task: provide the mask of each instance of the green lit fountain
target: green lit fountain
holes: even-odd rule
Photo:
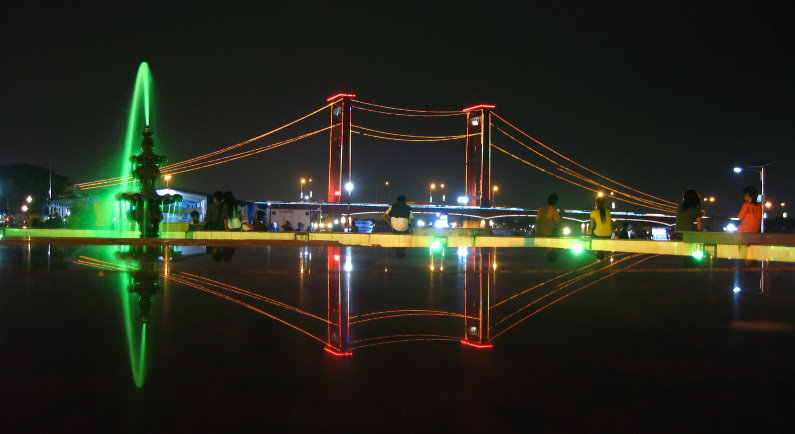
[[[152,129],[147,125],[142,133],[143,139],[141,143],[142,153],[136,156],[131,156],[130,160],[133,166],[132,176],[140,182],[141,186],[140,192],[134,193],[121,193],[117,195],[117,199],[130,202],[131,206],[129,213],[129,217],[138,223],[142,238],[159,238],[159,225],[163,218],[162,206],[182,201],[182,197],[178,195],[158,195],[156,191],[156,183],[160,176],[160,168],[166,161],[165,157],[154,152],[155,147]]]

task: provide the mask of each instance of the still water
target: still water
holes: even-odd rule
[[[169,431],[189,429],[219,431],[526,431],[743,430],[750,427],[783,428],[795,397],[795,268],[788,264],[708,260],[616,252],[600,258],[589,252],[489,248],[411,249],[326,246],[208,247],[22,245],[0,245],[0,334],[4,409],[3,431]]]

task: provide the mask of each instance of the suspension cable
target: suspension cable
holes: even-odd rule
[[[184,166],[178,170],[164,173],[162,175],[173,175],[202,169],[216,165],[230,162],[239,159],[247,157],[277,148],[295,142],[322,132],[334,127],[336,125],[330,125],[321,129],[299,136],[286,140],[250,150],[231,155],[220,157],[204,162],[198,162],[188,166]],[[82,188],[83,190],[108,187],[110,186],[136,182],[139,180],[129,180],[108,184],[91,186]]]
[[[657,197],[629,187],[590,169],[571,159],[562,154],[526,133],[517,127],[495,113],[490,113],[495,117],[541,146],[545,148],[564,159],[596,175],[616,184],[636,192],[670,205],[677,206],[675,202]]]
[[[619,190],[615,189],[575,172],[556,161],[524,143],[511,135],[500,128],[495,126],[496,129],[512,140],[533,152],[539,156],[558,166],[557,169],[565,172],[570,175],[607,190],[612,190],[622,195],[633,199],[642,202],[652,205],[668,208],[674,208],[667,204],[655,201],[629,194]]]
[[[440,117],[457,116],[466,115],[466,112],[454,113],[441,113],[423,114],[405,113],[401,113],[391,112],[379,110],[357,106],[351,106],[354,108],[365,111],[383,114],[390,115],[400,116],[417,117]]]
[[[401,137],[416,138],[437,139],[456,138],[460,138],[468,136],[466,135],[450,135],[438,136],[418,135],[414,135],[395,133],[368,128],[358,125],[352,125],[352,128],[354,128],[380,134],[388,135],[392,135]],[[475,134],[470,134],[470,136],[479,135],[480,133]]]
[[[182,166],[195,161],[205,159],[239,147],[260,139],[293,125],[314,115],[324,110],[332,105],[332,102],[300,118],[280,127],[260,135],[223,149],[199,156],[173,164],[164,166],[161,170],[167,170]],[[76,184],[77,187],[82,188],[83,186],[87,186],[115,182],[132,178],[132,177],[128,175],[126,176],[115,177],[99,180]],[[112,185],[119,185],[117,183]]]
[[[587,190],[597,193],[600,192],[593,188],[583,185],[554,173],[549,171],[505,150],[496,145],[492,144],[492,147],[512,157],[517,160],[526,164],[538,170],[569,183]],[[670,210],[654,206],[638,203],[632,200],[624,198],[615,198],[618,200],[653,209],[664,212],[670,212]]]
[[[422,110],[399,108],[376,104],[354,99],[352,102],[380,108],[385,109],[400,111],[412,112],[419,113],[434,113],[457,114],[464,114],[463,110]]]

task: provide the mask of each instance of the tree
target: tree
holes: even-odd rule
[[[42,201],[47,199],[50,182],[50,169],[26,164],[12,164],[0,166],[0,208],[6,209],[10,212],[16,212],[24,204],[28,195],[32,196],[32,201],[28,206],[32,213],[37,213],[41,209]],[[65,176],[52,172],[52,198],[61,197],[73,194],[72,183],[70,179]]]

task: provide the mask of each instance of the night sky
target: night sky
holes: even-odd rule
[[[687,187],[717,196],[717,213],[735,213],[742,201],[742,186],[759,181],[754,174],[734,175],[732,166],[775,160],[768,172],[768,197],[795,210],[795,87],[793,14],[786,2],[707,2],[711,5],[636,2],[631,4],[548,2],[517,8],[490,1],[477,8],[465,2],[438,2],[433,5],[392,2],[300,4],[296,2],[257,2],[251,7],[238,7],[231,2],[177,7],[135,2],[123,7],[115,3],[5,2],[2,15],[2,164],[23,163],[48,166],[78,182],[114,176],[128,106],[138,63],[149,61],[156,83],[156,141],[172,163],[233,144],[283,124],[324,105],[328,95],[351,91],[364,101],[406,108],[456,110],[479,103],[496,104],[496,112],[542,141],[591,168],[638,189],[676,201]],[[416,144],[354,138],[354,201],[374,201],[376,185],[389,179],[393,196],[402,192],[412,200],[426,200],[430,181],[447,183],[448,201],[463,193],[464,143]],[[233,190],[240,199],[285,200],[297,198],[299,177],[313,177],[315,193],[325,194],[328,136],[324,134],[259,156],[176,177],[171,186],[199,191]],[[564,209],[588,206],[591,194],[540,173],[495,152],[493,182],[501,186],[497,205],[539,207],[550,192],[558,192]],[[402,119],[355,116],[354,123],[401,133],[463,134],[463,119],[412,122]],[[324,114],[294,135],[325,125],[329,117]]]

